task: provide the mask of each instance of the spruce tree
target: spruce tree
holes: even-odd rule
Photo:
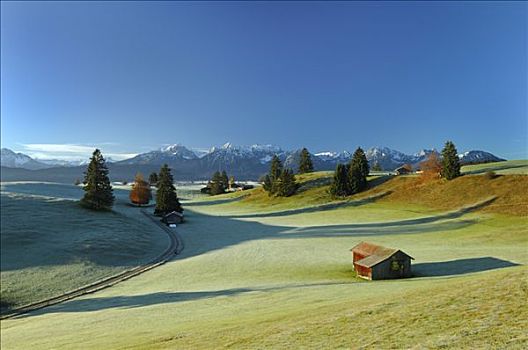
[[[262,182],[263,184],[263,188],[267,193],[268,191],[268,195],[269,195],[273,194],[271,193],[273,185],[273,184],[269,175],[270,174],[266,174],[263,178]]]
[[[165,163],[160,170],[158,178],[156,197],[156,206],[154,214],[161,216],[174,211],[181,213],[184,211],[181,205],[177,196],[176,189],[174,186],[174,182],[170,167]]]
[[[225,189],[223,181],[224,181],[222,174],[218,171],[216,171],[211,179],[209,183],[210,190],[210,194],[212,195],[216,195],[221,194],[225,192]]]
[[[84,185],[83,189],[85,192],[84,196],[81,200],[81,205],[87,208],[97,210],[110,210],[112,207],[115,199],[108,175],[108,170],[104,158],[99,149],[95,149],[90,160],[90,162],[85,173]]]
[[[335,198],[344,197],[348,195],[349,191],[348,174],[347,167],[343,164],[337,164],[332,183],[330,187],[330,194]]]
[[[300,155],[299,168],[299,174],[309,173],[314,171],[313,165],[309,151],[305,148],[304,147],[301,151]]]
[[[295,180],[295,177],[291,169],[283,169],[279,178],[276,182],[275,186],[276,186],[276,196],[287,197],[293,195],[296,191],[298,186]]]
[[[452,141],[447,141],[442,152],[442,165],[441,176],[447,179],[447,180],[451,180],[461,175],[460,170],[460,164],[457,150],[455,146]]]
[[[359,147],[354,153],[351,161],[349,165],[348,174],[349,190],[349,194],[354,194],[362,191],[367,188],[367,177],[369,173],[369,166],[365,154],[362,149]]]
[[[276,193],[278,189],[278,181],[283,171],[283,167],[282,163],[276,154],[272,158],[269,175],[270,185],[271,183],[269,191],[268,191],[270,195]]]
[[[221,180],[223,187],[223,191],[225,192],[229,187],[229,179],[227,174],[225,170],[221,172]]]
[[[158,181],[158,174],[156,172],[152,172],[149,177],[149,182],[151,186],[156,186]]]
[[[377,162],[373,165],[372,170],[375,171],[379,171],[377,172],[383,171],[383,170],[380,164],[378,163],[380,162]]]

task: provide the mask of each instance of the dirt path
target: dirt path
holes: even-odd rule
[[[156,218],[149,214],[142,208],[141,213],[147,217],[167,233],[170,239],[170,243],[165,251],[148,263],[129,269],[117,274],[100,280],[90,284],[62,294],[57,296],[10,310],[6,314],[1,315],[0,319],[7,319],[36,310],[61,303],[84,295],[96,292],[114,285],[152,269],[172,259],[174,255],[180,254],[183,249],[183,242],[181,238],[174,229],[172,229],[163,224]]]

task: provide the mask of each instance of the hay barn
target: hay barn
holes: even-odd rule
[[[411,260],[415,259],[398,249],[388,248],[370,243],[366,242],[362,242],[351,249],[354,269],[359,277],[371,280],[391,279],[411,277]]]

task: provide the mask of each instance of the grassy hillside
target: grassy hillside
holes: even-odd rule
[[[462,166],[462,172],[468,174],[482,174],[488,171],[493,171],[499,174],[507,175],[508,174],[528,174],[528,160],[513,160],[509,161],[499,162],[472,165]]]
[[[185,243],[183,254],[167,264],[106,290],[39,311],[21,318],[1,322],[2,348],[66,349],[79,344],[85,349],[118,348],[137,349],[208,348],[353,348],[376,349],[399,348],[527,348],[528,339],[523,332],[527,325],[527,269],[528,257],[528,217],[517,212],[497,213],[491,206],[468,212],[457,206],[472,204],[493,194],[503,196],[503,201],[521,199],[527,177],[505,176],[490,180],[480,176],[466,176],[448,183],[434,182],[423,186],[413,177],[377,178],[373,189],[351,198],[349,205],[320,207],[333,201],[324,193],[328,174],[316,173],[303,177],[302,196],[283,199],[270,198],[258,190],[186,202],[186,223],[177,228]],[[413,256],[414,279],[368,282],[355,278],[349,248],[364,240],[401,249]],[[384,191],[394,192],[377,200],[361,200]],[[464,191],[464,186],[471,186],[471,192]]]
[[[301,188],[296,195],[284,198],[270,197],[261,187],[250,191],[210,197],[202,201],[190,204],[198,209],[203,204],[220,204],[219,214],[239,214],[255,212],[267,212],[291,210],[310,207],[315,207],[319,210],[342,206],[359,206],[376,201],[381,204],[395,204],[400,203],[409,208],[415,207],[422,209],[427,208],[440,211],[451,210],[474,204],[492,197],[498,197],[493,203],[487,206],[483,210],[489,212],[517,215],[528,215],[528,201],[526,197],[528,190],[528,175],[500,175],[492,179],[479,175],[465,175],[449,182],[442,179],[429,181],[425,181],[419,176],[373,176],[369,178],[370,189],[342,200],[334,200],[328,193],[332,172],[317,172],[311,174],[296,176]]]
[[[1,294],[2,306],[18,306],[43,299],[100,279],[154,258],[164,249],[167,243],[163,234],[151,226],[133,219],[117,211],[99,213],[83,209],[76,202],[67,199],[78,195],[79,189],[71,186],[48,184],[3,184],[1,198]]]

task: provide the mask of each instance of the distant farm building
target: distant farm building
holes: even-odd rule
[[[354,268],[358,277],[371,280],[388,279],[411,277],[411,260],[415,259],[398,249],[392,249],[366,242],[362,242],[351,249]]]
[[[399,167],[393,171],[397,174],[395,175],[403,175],[408,174],[412,172],[412,167],[409,166],[409,165],[406,165]]]
[[[178,224],[182,223],[184,218],[182,213],[176,212],[177,211],[173,211],[169,213],[163,216],[164,217],[160,220],[169,226]]]

